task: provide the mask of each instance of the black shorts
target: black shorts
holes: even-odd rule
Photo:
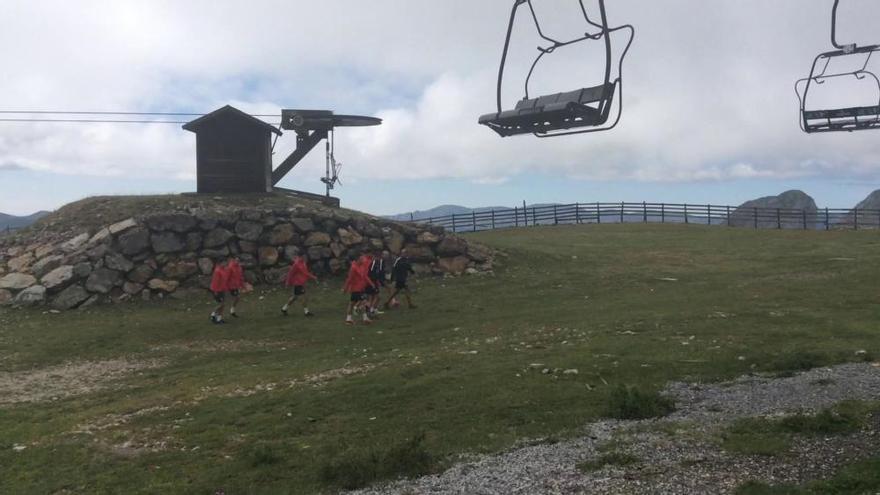
[[[238,297],[240,294],[240,290],[238,289],[231,289],[229,292],[229,294],[233,297]]]
[[[225,292],[213,292],[213,296],[215,301],[218,303],[223,303],[225,299]]]
[[[305,293],[305,286],[303,285],[297,285],[293,286],[293,294],[296,296],[304,295]]]
[[[395,284],[395,289],[400,290],[404,290],[408,289],[408,287],[406,281],[396,281]]]
[[[374,295],[379,293],[379,291],[378,287],[370,286],[372,287],[368,287],[365,289],[365,293],[368,295]]]
[[[352,292],[350,297],[350,301],[353,302],[360,302],[365,299],[364,298],[364,293],[362,292]]]

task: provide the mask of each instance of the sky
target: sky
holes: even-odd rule
[[[0,42],[4,48],[0,76],[0,111],[33,110],[179,112],[204,113],[229,103],[249,113],[279,113],[282,108],[332,109],[338,113],[374,115],[384,119],[381,127],[338,130],[336,156],[343,163],[342,186],[334,191],[344,206],[380,215],[424,209],[443,204],[482,206],[545,202],[652,201],[733,204],[797,187],[812,195],[820,206],[851,207],[880,185],[880,131],[807,135],[799,130],[794,82],[807,75],[817,53],[830,50],[830,0],[607,0],[609,23],[635,25],[635,38],[624,64],[623,112],[619,126],[609,132],[547,139],[525,136],[502,138],[477,123],[478,116],[495,110],[495,82],[512,0],[407,0],[248,0],[59,1],[4,0],[0,10]],[[195,190],[195,136],[174,124],[77,124],[0,122],[0,212],[27,214],[91,195],[188,192]],[[530,86],[532,96],[598,85],[604,72],[601,44],[586,43],[555,51],[538,66]],[[531,18],[523,16],[516,22],[502,97],[506,108],[522,98],[524,78],[539,43]],[[576,0],[532,0],[545,32],[556,37],[577,36],[586,29]],[[880,11],[880,1],[842,0],[838,30],[844,42],[868,43]],[[819,87],[811,103],[818,107],[877,104],[880,89],[869,79]],[[316,149],[279,185],[323,193],[324,153]],[[296,141],[291,132],[279,138],[274,159],[277,166],[292,150]],[[612,38],[616,58],[626,41],[620,32]],[[598,0],[584,0],[588,10],[597,18]]]

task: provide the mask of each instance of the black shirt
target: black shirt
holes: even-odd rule
[[[398,257],[395,261],[392,270],[392,279],[399,283],[405,283],[410,273],[414,274],[415,273],[408,259],[404,257]]]

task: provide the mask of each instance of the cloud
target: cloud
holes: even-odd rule
[[[26,168],[16,163],[7,161],[5,162],[0,162],[0,172],[7,171],[16,171],[25,170]]]
[[[681,182],[814,177],[858,180],[876,175],[880,161],[880,144],[871,132],[807,137],[798,130],[793,82],[805,75],[815,54],[828,48],[828,6],[824,2],[737,0],[618,1],[608,5],[611,23],[630,22],[636,25],[636,39],[625,67],[624,116],[613,132],[542,140],[526,136],[503,139],[476,123],[478,115],[494,110],[496,72],[510,1],[399,2],[395,0],[307,2],[264,0],[251,3],[226,1],[80,2],[9,0],[0,14],[0,44],[19,47],[4,55],[4,78],[0,80],[0,109],[58,109],[206,111],[230,102],[250,112],[275,112],[284,107],[331,108],[343,112],[376,114],[384,119],[382,127],[339,130],[337,152],[347,178],[454,178],[492,185],[518,174],[536,172],[587,180],[629,180],[651,182]],[[176,125],[68,124],[0,124],[0,161],[29,169],[81,175],[192,178],[195,166],[193,136]],[[533,92],[565,91],[594,84],[601,70],[601,51],[572,49],[547,58],[535,73]],[[508,107],[522,96],[522,82],[538,41],[529,22],[518,23],[503,97]],[[842,32],[855,38],[872,31],[871,19],[880,14],[880,5],[854,1],[841,15]],[[538,10],[554,33],[576,32],[576,1]],[[323,174],[323,157],[316,151],[293,173],[313,178]],[[276,164],[293,148],[293,135],[284,135],[276,149]]]

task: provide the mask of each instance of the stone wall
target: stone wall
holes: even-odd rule
[[[91,232],[83,232],[70,238],[3,247],[0,251],[0,305],[28,305],[47,304],[53,308],[63,310],[105,302],[119,302],[135,298],[149,299],[193,289],[207,289],[215,262],[233,253],[238,255],[245,270],[245,279],[254,284],[280,284],[296,250],[309,254],[311,269],[320,274],[339,274],[348,269],[348,256],[370,250],[386,249],[395,254],[405,247],[418,272],[440,274],[480,273],[492,270],[493,254],[490,249],[445,232],[443,228],[389,221],[339,210],[315,210],[292,206],[288,209],[204,210],[177,211],[124,220]]]

